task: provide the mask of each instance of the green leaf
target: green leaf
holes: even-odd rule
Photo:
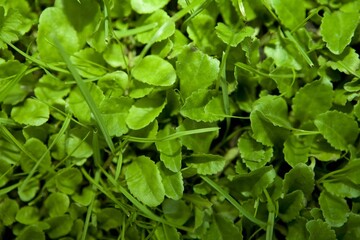
[[[231,183],[228,184],[233,193],[240,194],[247,196],[251,196],[255,197],[259,196],[262,192],[274,182],[276,174],[275,170],[271,166],[266,166],[259,169],[254,170],[249,173],[246,173],[237,175]]]
[[[331,193],[333,195],[342,198],[346,198],[344,197],[351,198],[356,198],[360,196],[360,187],[356,184],[353,183],[349,181],[343,181],[339,180],[337,181],[331,180],[333,181],[327,181],[323,183],[323,185],[327,192]]]
[[[213,132],[202,133],[191,135],[187,135],[180,138],[183,145],[187,147],[188,149],[192,150],[196,153],[206,153],[209,151],[211,144],[214,139],[214,138],[218,136],[218,131],[211,131]],[[179,126],[177,129],[179,131],[183,131],[192,130],[211,127],[216,127],[215,123],[210,123],[196,122],[192,120],[188,119],[185,119]]]
[[[97,215],[97,219],[100,224],[100,228],[106,230],[104,231],[108,231],[112,229],[116,229],[121,226],[122,222],[122,215],[123,215],[121,211],[117,209],[113,208],[104,208],[100,210],[100,211]]]
[[[133,68],[132,73],[133,77],[139,81],[152,85],[157,86],[170,86],[174,84],[176,80],[176,74],[175,70],[171,64],[165,60],[155,55],[149,55],[144,58]]]
[[[210,102],[214,96],[215,92],[216,91],[212,91],[205,89],[198,89],[200,90],[194,92],[187,98],[186,99],[184,104],[180,110],[181,115],[188,118],[200,122],[198,121],[209,122],[213,122],[223,118],[222,116],[217,116],[213,114],[209,114],[205,109],[205,108]],[[212,110],[216,112],[216,109]],[[210,110],[209,108],[208,111]]]
[[[215,214],[217,215],[214,215],[213,220],[205,236],[206,239],[222,240],[235,239],[242,239],[242,234],[237,226],[230,220],[219,214]]]
[[[283,150],[285,160],[291,167],[295,167],[297,164],[301,163],[305,163],[309,160],[308,159],[310,153],[311,145],[313,141],[313,137],[311,136],[300,136],[290,135],[284,143],[284,147]]]
[[[360,66],[360,61],[359,56],[353,48],[347,47],[340,55],[336,56],[332,56],[328,62],[327,63],[332,69],[341,71],[342,72],[348,74],[352,74],[359,77],[359,73],[356,73]],[[344,87],[344,89],[350,91],[345,87],[350,83],[346,83]]]
[[[47,235],[52,239],[61,238],[59,237],[65,236],[70,233],[71,230],[73,225],[73,221],[69,215],[63,215],[61,216],[53,217],[45,220],[45,224],[46,223],[50,225],[50,228],[46,230]]]
[[[145,156],[139,156],[130,163],[127,167],[125,174],[126,181],[129,189],[132,194],[138,199],[145,204],[151,207],[154,207],[159,205],[164,201],[165,191],[160,173],[154,162],[149,158]]]
[[[79,50],[80,46],[79,39],[76,31],[70,23],[61,9],[53,7],[49,7],[44,10],[41,14],[39,21],[37,43],[38,49],[41,59],[46,62],[55,62],[63,60],[60,54],[55,46],[53,42],[54,38],[60,39],[59,40],[68,54],[72,54]],[[57,26],[55,31],[54,26]]]
[[[157,227],[155,231],[155,235],[157,239],[170,240],[180,240],[180,235],[177,231],[175,227],[167,226],[169,225],[162,224]]]
[[[306,228],[310,234],[309,238],[307,239],[312,240],[336,240],[336,236],[335,231],[331,229],[329,225],[325,222],[321,221],[323,220],[317,219],[319,220],[312,220],[307,222],[306,224]]]
[[[359,13],[355,12],[349,12],[335,11],[331,13],[325,11],[325,13],[320,26],[320,33],[323,39],[326,43],[329,50],[333,53],[338,55],[342,53],[346,46],[350,43],[353,36],[359,20]],[[336,34],[333,34],[335,30]]]
[[[41,228],[38,226],[28,226],[24,228],[17,237],[16,240],[26,240],[30,239],[45,240],[45,235]]]
[[[4,9],[3,5],[0,8],[0,49],[1,49],[5,48],[6,44],[4,43],[16,41],[19,39],[19,36],[24,34],[31,29],[32,22],[20,13],[17,8]]]
[[[320,132],[329,143],[335,148],[340,150],[344,150],[348,149],[348,145],[353,143],[357,138],[359,131],[357,122],[353,118],[346,114],[341,112],[335,111],[329,111],[319,115],[315,120],[315,124]]]
[[[49,108],[46,104],[39,101],[40,100],[33,99],[27,98],[23,104],[24,105],[14,107],[11,112],[11,116],[13,119],[19,123],[34,126],[39,126],[43,124],[48,121],[50,112]]]
[[[350,213],[348,220],[345,224],[340,230],[339,232],[343,233],[342,234],[338,234],[338,238],[344,239],[345,240],[349,240],[356,239],[360,237],[360,230],[358,226],[360,225],[360,218],[359,214]]]
[[[252,138],[248,132],[245,132],[238,140],[238,147],[240,154],[241,157],[243,161],[248,168],[253,171],[254,170],[262,167],[266,165],[271,159],[273,155],[273,150],[271,147],[267,147],[257,142]]]
[[[75,87],[70,93],[70,94],[67,100],[71,111],[78,120],[85,123],[91,123],[92,118],[91,115],[92,112],[84,98],[80,88],[79,87]],[[98,86],[92,83],[90,83],[86,84],[86,86],[89,90],[90,95],[93,99],[96,105],[99,106],[100,104],[105,98],[102,91],[101,90]]]
[[[288,119],[288,114],[287,105],[284,99],[280,97],[268,95],[261,98],[254,102],[253,108],[250,114],[251,126],[255,140],[267,146],[273,146],[273,145],[283,141],[287,136],[289,132],[288,130],[281,128],[283,127],[287,128],[291,128],[291,125]]]
[[[200,89],[205,89],[212,85],[218,76],[220,62],[216,59],[211,57],[197,49],[191,45],[187,45],[189,46],[184,47],[182,52],[178,57],[176,64],[176,68],[177,76],[179,77],[181,94],[184,99],[191,95],[191,93]],[[196,79],[196,81],[193,80]]]
[[[77,68],[80,75],[81,76],[85,78],[89,78],[98,77],[103,75],[106,74],[105,63],[105,62],[100,53],[96,52],[94,49],[90,48],[85,48],[78,51],[71,56],[70,59],[72,62]]]
[[[80,46],[83,46],[89,38],[95,32],[102,17],[103,17],[100,8],[98,1],[94,0],[79,1],[75,1],[57,0],[55,6],[61,8],[66,17],[66,18],[76,31],[79,39]],[[105,41],[105,39],[102,40]]]
[[[50,75],[44,75],[43,77],[39,79],[39,82],[34,90],[35,96],[40,100],[50,104],[61,103],[63,103],[63,98],[68,95],[69,91],[70,93],[70,88],[62,81],[61,80]]]
[[[20,200],[26,202],[32,200],[36,195],[40,188],[40,183],[38,180],[32,179],[28,182],[27,181],[26,187],[19,187],[18,189],[18,193]],[[22,180],[21,184],[24,182]],[[19,185],[21,186],[23,185]]]
[[[127,97],[111,97],[103,100],[100,105],[99,109],[103,117],[104,122],[108,130],[110,136],[115,136],[119,137],[128,132],[128,129],[126,123],[126,118],[133,103],[133,100]]]
[[[20,208],[16,215],[16,221],[26,225],[30,225],[35,223],[39,221],[40,217],[40,212],[38,208],[31,206],[25,206],[21,208]]]
[[[65,149],[67,154],[73,157],[80,159],[84,159],[89,157],[93,154],[93,150],[91,146],[85,141],[88,134],[89,134],[87,129],[79,128],[73,128],[75,129],[71,129],[65,143],[66,147]]]
[[[158,42],[167,39],[173,35],[175,31],[175,24],[164,10],[158,10],[151,14],[152,15],[147,16],[139,21],[140,26],[141,25],[153,25],[155,26],[152,30],[141,33],[137,35],[137,39],[142,43],[148,43],[154,39],[152,38],[156,35],[156,42]],[[159,31],[161,27],[161,32],[159,32]]]
[[[83,178],[81,173],[78,169],[74,168],[66,168],[68,169],[63,169],[59,171],[57,176],[56,177],[56,187],[62,192],[69,195],[73,194],[82,182]]]
[[[179,172],[181,168],[182,155],[181,152],[182,145],[180,139],[172,139],[174,140],[163,141],[159,141],[155,142],[156,147],[157,149],[160,153],[160,158],[162,162],[163,162],[165,167],[173,172]],[[175,133],[175,129],[172,129],[171,125],[166,125],[166,127],[162,130],[160,130],[157,134],[157,138],[162,138],[170,135],[171,134]]]
[[[306,198],[306,199],[310,199],[315,186],[315,175],[311,167],[307,166],[306,164],[300,163],[295,166],[290,171],[285,174],[283,187],[285,193],[290,193],[297,190],[301,190]]]
[[[283,199],[279,199],[279,217],[285,222],[289,222],[293,220],[297,217],[299,216],[300,212],[306,205],[306,200],[302,191],[298,190],[296,190],[286,195]]]
[[[325,81],[318,80],[307,84],[298,91],[293,99],[292,109],[295,117],[301,121],[305,121],[310,119],[314,119],[318,114],[325,112],[331,108],[334,92],[332,89],[332,83]]]
[[[307,240],[309,236],[308,232],[306,228],[307,219],[300,217],[299,217],[288,224],[288,230],[286,238],[288,240]]]
[[[187,157],[184,159],[187,165],[196,169],[197,173],[200,174],[207,175],[216,174],[223,170],[225,166],[226,162],[225,158],[221,157],[223,156],[208,154],[192,154],[191,156]]]
[[[299,25],[304,19],[305,21],[305,5],[304,1],[292,0],[271,0],[272,7],[274,8],[280,20],[284,26],[290,29],[293,29]]]
[[[71,196],[74,201],[79,204],[85,206],[89,206],[92,201],[95,194],[94,190],[90,187],[86,187],[82,189],[82,193],[81,194],[75,193],[75,194]]]
[[[233,47],[235,47],[240,43],[247,37],[251,37],[255,33],[255,29],[251,27],[247,26],[244,27],[237,31],[224,24],[220,22],[219,22],[215,28],[216,34],[223,42]]]
[[[26,154],[23,151],[21,154],[20,162],[22,170],[25,172],[30,172],[38,162],[36,162],[32,159],[36,159],[37,161],[41,161],[39,166],[39,170],[42,172],[47,172],[51,164],[51,159],[50,154],[46,146],[43,142],[36,138],[29,138],[24,145],[24,149],[26,149],[27,153],[33,156],[31,158]]]
[[[162,205],[162,208],[164,215],[165,218],[170,221],[179,224],[177,225],[182,225],[186,223],[190,217],[191,215],[191,210],[190,208],[183,200],[179,200],[165,199]]]
[[[155,95],[151,96],[145,97],[135,102],[132,106],[129,111],[129,113],[126,119],[126,123],[130,129],[138,130],[147,126],[158,117],[158,116],[162,111],[166,104],[166,99],[165,99],[159,95]]]
[[[19,206],[16,200],[6,198],[0,202],[0,221],[1,221],[3,225],[8,226],[12,225],[16,220],[15,218],[19,209]]]
[[[51,193],[44,202],[44,205],[45,207],[48,211],[49,216],[52,217],[60,216],[67,212],[70,204],[70,200],[68,196],[66,194],[58,192],[54,192],[56,193]]]
[[[162,180],[163,186],[164,186],[165,194],[167,197],[172,199],[177,200],[181,199],[184,191],[184,186],[183,179],[181,171],[179,171],[175,173],[167,169],[163,164],[159,162],[157,165],[158,169],[159,169]]]
[[[348,215],[350,211],[348,204],[347,206],[346,200],[335,196],[331,194],[326,191],[322,191],[320,194],[319,201],[320,206],[325,219],[328,224],[333,227],[341,227],[347,220]]]
[[[155,11],[165,6],[169,1],[170,0],[131,0],[131,7],[138,13],[150,13]]]

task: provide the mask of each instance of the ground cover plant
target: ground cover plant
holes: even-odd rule
[[[359,25],[360,1],[355,0],[80,0],[0,0],[0,239],[132,239],[217,239],[327,239],[360,239],[360,152],[359,148],[360,90],[360,29]]]

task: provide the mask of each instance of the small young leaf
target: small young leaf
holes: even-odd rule
[[[167,61],[155,55],[150,55],[145,57],[133,68],[132,73],[133,77],[139,81],[152,85],[157,86],[170,86],[174,84],[176,80],[176,74],[175,70],[171,64]]]
[[[129,189],[132,194],[138,199],[145,204],[151,207],[154,207],[159,205],[164,201],[165,191],[160,173],[154,162],[149,158],[145,156],[139,156],[130,163],[127,168],[125,174],[126,181]]]
[[[324,16],[321,23],[320,30],[323,39],[327,44],[327,46],[331,52],[338,55],[342,53],[346,46],[350,43],[353,36],[359,20],[359,13],[355,12],[348,12],[336,11],[331,13],[325,12]]]
[[[41,160],[41,162],[39,166],[39,170],[42,172],[47,172],[51,164],[51,158],[46,146],[43,142],[36,138],[29,138],[24,145],[24,147],[27,151],[27,153],[32,155],[33,157],[31,160],[28,155],[23,152],[21,154],[20,164],[24,172],[30,172],[37,163],[33,159]],[[42,155],[45,154],[44,156]]]
[[[348,204],[347,206],[346,200],[332,195],[326,191],[322,191],[319,198],[319,202],[321,209],[326,221],[330,226],[335,227],[340,227],[347,221],[347,217],[350,211]]]
[[[335,148],[340,150],[344,150],[348,149],[348,145],[353,143],[357,138],[359,131],[358,124],[353,118],[346,114],[341,112],[335,111],[329,111],[319,115],[315,120],[315,124],[320,132],[329,143]]]
[[[158,95],[153,96],[145,97],[135,102],[135,104],[130,108],[129,113],[126,119],[126,122],[129,128],[132,129],[137,130],[145,127],[155,120],[157,116],[161,113],[166,104],[166,99]]]
[[[23,105],[14,107],[11,112],[11,116],[13,119],[19,123],[34,126],[39,126],[43,124],[48,121],[50,112],[49,109],[48,105],[39,101],[39,100],[29,98],[27,99],[26,99]]]

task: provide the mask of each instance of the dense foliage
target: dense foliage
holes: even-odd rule
[[[83,239],[169,239],[224,239],[317,239],[360,239],[360,150],[359,146],[360,92],[360,0],[55,0],[0,0],[0,239]]]

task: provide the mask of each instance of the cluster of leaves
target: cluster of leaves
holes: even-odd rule
[[[6,239],[183,239],[360,239],[360,156],[358,123],[360,118],[360,46],[360,2],[356,0],[142,0],[59,0],[53,1],[0,0],[0,237]]]

